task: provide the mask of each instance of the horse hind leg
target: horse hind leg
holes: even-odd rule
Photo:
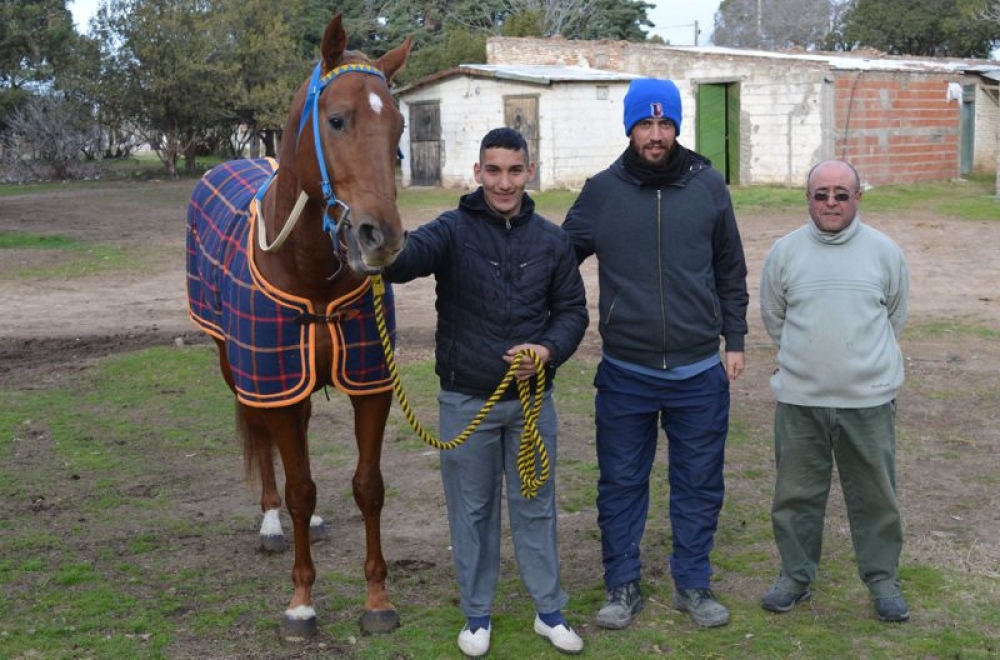
[[[263,514],[258,536],[258,547],[268,553],[281,553],[287,550],[288,543],[280,517],[280,510],[282,502],[277,486],[273,444],[268,437],[252,438],[238,409],[238,424],[241,428],[241,434],[246,445],[244,453],[247,463],[245,467],[249,479],[259,478],[261,485],[261,496],[260,505]],[[312,515],[310,521],[309,533],[310,543],[325,540],[329,537],[329,528],[325,520],[317,515]]]
[[[288,548],[279,513],[282,501],[277,489],[275,472],[273,442],[267,433],[254,432],[247,423],[247,410],[243,405],[237,404],[236,423],[239,434],[243,441],[244,468],[246,479],[252,483],[259,479],[261,487],[261,495],[260,504],[263,516],[258,536],[258,547],[267,553],[282,553]]]
[[[262,550],[271,553],[281,553],[287,549],[288,544],[280,518],[280,503],[276,508],[266,508],[262,505],[263,515],[259,535],[259,545]],[[323,518],[314,514],[310,519],[309,534],[310,543],[314,543],[327,540],[329,536],[329,526]],[[266,492],[262,492],[262,502],[267,497]]]
[[[245,444],[244,454],[246,461],[245,469],[250,480],[259,478],[261,485],[261,497],[260,504],[263,515],[258,537],[259,548],[269,553],[281,553],[287,549],[288,544],[280,517],[280,509],[282,502],[277,486],[273,445],[268,437],[252,438],[238,406],[237,415],[237,423]],[[310,520],[310,541],[315,542],[327,539],[329,535],[329,527],[322,517],[313,514]]]

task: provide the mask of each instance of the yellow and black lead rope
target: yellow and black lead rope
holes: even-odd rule
[[[534,497],[548,479],[550,471],[549,459],[537,426],[546,384],[544,364],[535,352],[528,350],[519,352],[498,386],[466,428],[453,439],[446,441],[440,440],[424,429],[414,414],[406,396],[396,366],[382,304],[386,288],[380,275],[371,276],[377,327],[396,397],[410,426],[425,443],[439,450],[448,450],[459,446],[472,434],[494,407],[508,387],[522,361],[526,358],[533,361],[536,375],[534,393],[527,380],[517,380],[518,395],[525,419],[518,456],[518,471],[521,481],[521,493],[526,498]]]

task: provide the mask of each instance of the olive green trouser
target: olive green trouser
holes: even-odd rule
[[[774,437],[777,474],[772,511],[772,521],[775,539],[781,558],[780,588],[795,593],[803,591],[815,579],[821,555],[825,515],[834,459],[840,477],[859,575],[875,598],[899,595],[898,565],[904,537],[895,484],[895,402],[874,407],[855,409],[819,408],[778,403],[775,412]]]

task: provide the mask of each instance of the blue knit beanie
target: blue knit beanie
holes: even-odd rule
[[[650,78],[634,79],[630,84],[624,99],[624,124],[626,136],[630,135],[631,131],[635,124],[649,117],[664,118],[671,120],[675,124],[677,136],[681,131],[682,106],[679,90],[673,81]]]

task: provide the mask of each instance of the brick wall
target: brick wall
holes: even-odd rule
[[[832,126],[835,156],[849,160],[856,166],[868,183],[877,184],[905,183],[956,178],[959,174],[960,110],[957,104],[946,100],[945,95],[950,76],[943,74],[859,70],[837,72],[834,77],[834,114]]]

